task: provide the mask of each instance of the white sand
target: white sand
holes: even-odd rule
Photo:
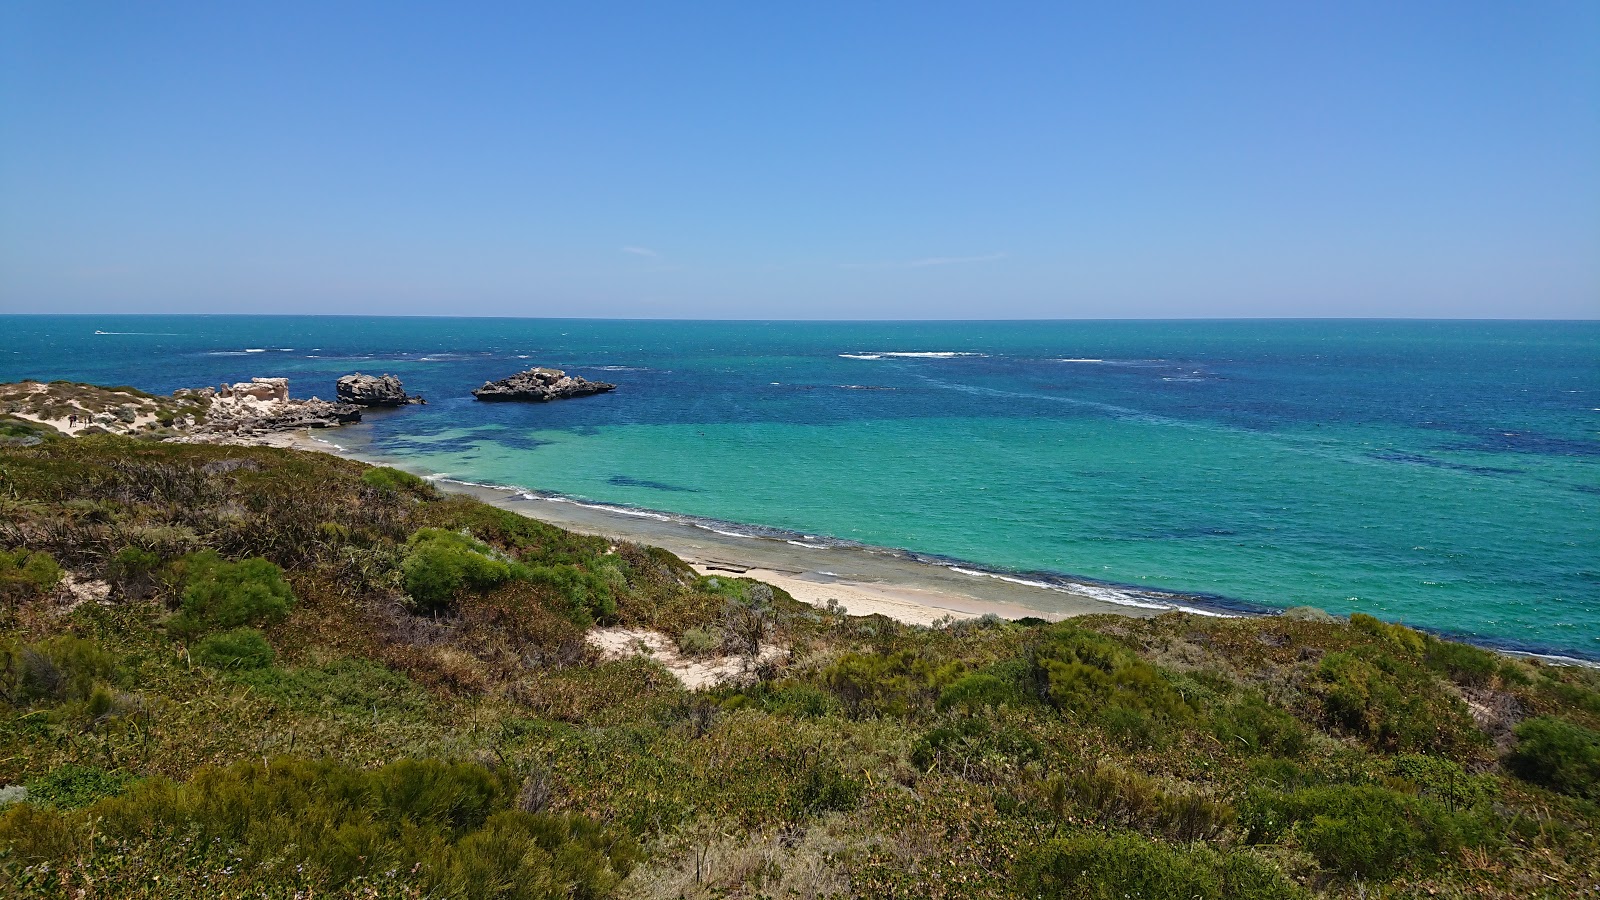
[[[740,656],[721,656],[697,658],[681,656],[669,638],[662,633],[646,629],[617,628],[592,629],[586,636],[586,640],[599,649],[604,659],[623,659],[637,655],[651,659],[668,669],[689,691],[750,678],[755,666],[781,659],[786,651],[774,645],[762,645],[760,654],[753,659]]]

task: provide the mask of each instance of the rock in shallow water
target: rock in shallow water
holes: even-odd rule
[[[338,379],[336,388],[338,401],[364,406],[399,406],[411,403],[425,403],[422,398],[407,395],[400,380],[393,375],[371,376],[357,372]]]
[[[472,392],[476,399],[484,401],[518,401],[539,402],[591,395],[615,390],[616,384],[601,382],[592,382],[578,376],[569,376],[562,370],[540,367],[535,367],[498,381],[487,382],[479,389]]]

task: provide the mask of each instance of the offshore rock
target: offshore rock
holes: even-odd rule
[[[370,407],[387,407],[426,402],[422,398],[407,395],[400,380],[393,375],[371,376],[357,372],[338,379],[336,387],[337,398],[340,402]]]
[[[580,377],[567,375],[562,370],[540,367],[536,367],[495,382],[487,382],[479,389],[472,392],[476,399],[484,401],[513,401],[540,402],[584,396],[611,391],[617,388],[615,384],[589,381]]]

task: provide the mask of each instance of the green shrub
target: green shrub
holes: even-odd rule
[[[836,763],[830,760],[823,760],[806,767],[790,792],[788,806],[790,814],[797,819],[830,811],[845,811],[855,808],[859,803],[865,788],[859,780],[845,775]]]
[[[1252,756],[1265,753],[1288,757],[1298,757],[1305,752],[1307,741],[1305,730],[1297,720],[1286,712],[1269,704],[1258,695],[1251,694],[1212,712],[1211,730],[1229,751]]]
[[[1321,697],[1327,720],[1337,727],[1364,738],[1379,749],[1397,752],[1420,751],[1457,754],[1487,742],[1486,736],[1477,728],[1461,700],[1442,690],[1430,673],[1407,661],[1375,648],[1358,648],[1352,651],[1331,653],[1323,657],[1311,687]]]
[[[196,647],[194,657],[204,665],[222,669],[256,669],[268,667],[275,661],[274,651],[260,631],[252,628],[239,628],[205,637]]]
[[[366,485],[382,490],[406,492],[430,497],[434,492],[432,485],[424,479],[412,474],[395,468],[384,466],[375,466],[363,471],[360,480]]]
[[[608,571],[597,572],[587,571],[573,564],[562,563],[548,566],[534,566],[526,570],[529,581],[553,590],[568,616],[581,625],[586,625],[593,621],[610,619],[616,615],[616,594],[620,585],[626,586],[614,568],[605,567]]]
[[[285,669],[272,668],[240,671],[233,677],[261,695],[295,710],[338,718],[369,720],[376,714],[389,721],[414,721],[426,715],[432,699],[425,689],[405,676],[369,659],[339,658],[317,666],[301,666]]]
[[[1169,726],[1191,720],[1195,710],[1163,673],[1118,643],[1102,635],[1071,625],[1059,625],[1046,632],[1046,638],[1034,652],[1035,667],[1047,686],[1046,693],[1051,703],[1065,712],[1098,723],[1120,737],[1136,743],[1149,743],[1159,738]]]
[[[927,705],[965,671],[959,662],[939,663],[908,650],[887,654],[845,653],[821,674],[823,682],[856,715],[901,715]]]
[[[711,654],[717,651],[723,642],[721,634],[713,630],[701,628],[692,628],[684,631],[677,641],[678,650],[685,655],[698,656]]]
[[[59,583],[62,577],[62,570],[50,554],[42,551],[29,551],[24,548],[11,551],[0,551],[0,601],[21,599],[47,593]]]
[[[1424,662],[1427,667],[1444,673],[1457,683],[1476,686],[1486,684],[1500,669],[1500,657],[1490,651],[1460,643],[1429,638]]]
[[[1377,638],[1389,647],[1412,657],[1417,657],[1423,654],[1426,640],[1424,635],[1397,623],[1385,623],[1370,615],[1358,612],[1351,615],[1350,623],[1353,628]]]
[[[1519,778],[1567,794],[1600,800],[1600,733],[1561,718],[1542,716],[1519,723],[1514,730],[1518,743],[1506,760],[1506,767]]]
[[[972,673],[962,677],[940,693],[936,706],[940,711],[958,708],[971,712],[981,711],[985,707],[995,707],[1018,702],[1018,692],[1015,685],[989,673]]]
[[[910,759],[920,769],[931,771],[937,766],[944,765],[948,771],[957,771],[972,780],[981,780],[1006,767],[1018,767],[1043,757],[1041,745],[1027,732],[1008,725],[998,725],[987,717],[960,717],[933,729],[919,739],[913,746]]]
[[[1451,810],[1447,805],[1428,798],[1401,793],[1380,786],[1343,784],[1312,787],[1285,793],[1251,790],[1240,810],[1240,820],[1251,842],[1277,841],[1293,834],[1322,865],[1343,875],[1387,880],[1409,861],[1422,868],[1431,868],[1467,846],[1480,846],[1493,841],[1493,815],[1485,809]]]
[[[368,772],[330,761],[282,757],[198,770],[186,785],[152,777],[77,812],[20,804],[0,815],[0,853],[25,863],[50,862],[57,868],[81,863],[84,849],[99,848],[126,854],[128,847],[84,840],[89,825],[112,841],[131,843],[134,853],[144,844],[192,840],[197,853],[214,853],[230,862],[215,878],[239,871],[241,878],[285,872],[304,886],[335,894],[359,878],[398,878],[395,894],[484,898],[602,897],[610,895],[641,856],[628,836],[578,816],[533,814],[510,809],[511,792],[498,776],[481,765],[406,759]],[[208,879],[211,891],[228,886]]]
[[[27,783],[28,802],[63,809],[71,809],[86,806],[104,797],[115,796],[136,780],[136,776],[125,772],[111,772],[97,767],[74,764],[65,764]]]
[[[190,640],[208,631],[275,622],[284,618],[296,599],[279,566],[261,558],[251,558],[236,562],[226,562],[214,553],[208,551],[190,557],[183,567],[184,587],[180,611],[169,624],[174,632]]]
[[[1492,800],[1496,794],[1496,781],[1492,775],[1469,775],[1458,762],[1441,757],[1421,754],[1405,754],[1394,758],[1389,765],[1389,776],[1414,789],[1420,794],[1434,799],[1452,809],[1472,807]]]
[[[118,582],[129,582],[149,578],[161,567],[162,560],[159,554],[139,547],[128,546],[114,554],[108,566],[108,576]]]
[[[1023,852],[1014,871],[1021,896],[1071,898],[1078,900],[1125,900],[1131,898],[1183,898],[1187,900],[1264,900],[1307,897],[1307,893],[1270,865],[1242,852],[1225,854],[1203,847],[1179,849],[1152,843],[1131,834],[1106,835],[1089,833],[1056,839]]]
[[[12,648],[0,647],[0,699],[11,705],[20,707],[40,702],[53,703],[91,700],[115,672],[115,658],[92,642],[75,636],[63,635],[35,644]]]
[[[511,564],[496,557],[492,548],[466,535],[437,528],[422,528],[412,535],[408,542],[408,552],[402,563],[403,586],[415,605],[422,611],[441,611],[449,608],[457,594],[464,590],[485,591],[512,578],[514,573]]]

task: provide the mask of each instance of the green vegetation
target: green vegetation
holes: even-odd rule
[[[448,609],[463,590],[484,591],[512,579],[514,572],[512,564],[497,556],[494,550],[466,534],[450,532],[439,528],[424,528],[412,535],[408,542],[408,552],[402,564],[403,581],[406,592],[420,611],[437,612]]]
[[[1527,720],[1516,726],[1517,747],[1507,761],[1508,768],[1519,777],[1563,793],[1600,801],[1600,732],[1557,717],[1546,716]]]
[[[205,637],[195,649],[194,656],[197,661],[218,668],[255,669],[271,666],[275,658],[275,653],[260,631],[252,628],[239,628]]]
[[[413,474],[392,467],[381,466],[370,468],[362,473],[361,482],[373,488],[398,492],[408,492],[426,497],[435,494],[432,486],[425,480]]]
[[[62,571],[50,554],[45,552],[30,552],[24,548],[13,551],[0,551],[0,600],[17,599],[48,592],[61,580]]]
[[[250,558],[235,562],[223,561],[214,551],[206,551],[177,561],[172,568],[184,584],[180,610],[168,625],[174,633],[190,638],[212,630],[281,621],[294,603],[295,598],[279,567],[264,558]]]
[[[154,777],[78,811],[52,809],[28,802],[0,817],[0,846],[8,847],[11,858],[26,865],[97,855],[96,847],[110,847],[123,854],[162,858],[172,843],[194,844],[188,863],[238,876],[239,887],[319,885],[330,890],[353,888],[401,893],[406,887],[433,896],[528,898],[607,896],[636,861],[638,853],[628,838],[580,817],[531,813],[513,808],[512,791],[499,774],[477,764],[405,759],[367,772],[332,762],[279,757],[199,770],[184,785]],[[69,888],[72,873],[30,867],[22,883],[38,892]]]
[[[99,435],[0,448],[0,893],[10,896],[745,897],[1561,897],[1600,891],[1600,672],[1508,658],[1358,615],[1348,622],[1310,613],[1264,619],[1086,617],[1062,624],[984,619],[922,628],[807,606],[748,578],[702,577],[664,551],[578,535],[336,457],[260,448],[173,445]],[[583,636],[592,623],[655,629],[687,655],[743,657],[747,679],[694,693],[647,660],[601,662]],[[74,592],[99,580],[110,590],[85,601]]]

